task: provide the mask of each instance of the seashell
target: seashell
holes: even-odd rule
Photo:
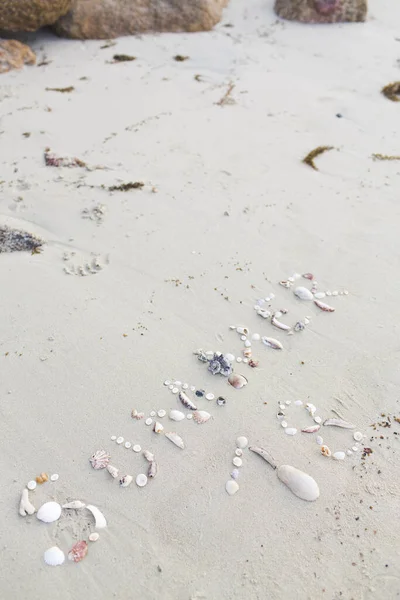
[[[58,566],[63,564],[65,560],[65,556],[61,549],[56,546],[54,546],[45,551],[44,556],[44,560],[47,565],[52,566]]]
[[[179,391],[179,399],[183,405],[184,406],[189,409],[192,410],[197,410],[197,408],[196,406],[189,397],[186,393],[181,391],[180,393]]]
[[[243,454],[243,450],[239,448],[238,447],[235,451],[235,455],[239,457],[241,457]]]
[[[219,396],[216,401],[219,406],[224,406],[226,403],[226,399],[224,397],[220,396]]]
[[[314,275],[311,273],[306,273],[302,274],[303,279],[304,278],[312,281],[314,279]]]
[[[98,541],[99,537],[100,537],[98,533],[96,532],[94,532],[89,535],[89,541],[94,542]]]
[[[243,353],[244,357],[249,358],[251,358],[252,354],[252,352],[251,348],[245,348],[243,351]]]
[[[88,545],[86,541],[82,540],[76,543],[71,549],[68,554],[68,559],[73,561],[76,562],[80,562],[86,555],[88,551]]]
[[[61,515],[61,506],[57,502],[51,501],[43,504],[39,509],[37,513],[37,518],[42,521],[46,523],[50,523],[58,520]]]
[[[128,441],[124,443],[124,447],[127,449],[130,449],[132,445],[131,442]]]
[[[97,529],[101,529],[107,527],[107,522],[103,514],[98,508],[93,505],[87,505],[86,507],[92,514],[95,520],[95,526]]]
[[[119,445],[123,443],[124,442],[124,438],[121,436],[117,438],[116,443]]]
[[[300,286],[294,289],[294,294],[301,300],[308,301],[313,300],[313,295],[311,291],[304,287]]]
[[[108,464],[110,459],[110,455],[105,451],[103,450],[99,450],[94,453],[89,460],[92,466],[95,470],[97,470],[105,468]]]
[[[145,423],[148,427],[149,426],[153,423],[153,419],[149,417],[149,418],[146,419]]]
[[[248,440],[247,438],[243,436],[239,436],[236,440],[236,446],[241,449],[242,449],[246,448],[248,444]]]
[[[277,470],[277,477],[298,497],[307,501],[316,501],[320,494],[318,485],[314,479],[309,475],[296,468],[289,465],[281,465]]]
[[[291,330],[291,327],[284,323],[280,322],[274,315],[271,320],[272,325],[282,330],[287,331]]]
[[[112,435],[110,439],[112,440],[110,441],[116,441],[117,437],[118,436]]]
[[[283,280],[285,281],[280,281],[279,284],[284,287],[286,288],[290,288],[292,284],[290,281],[287,281]]]
[[[157,413],[157,414],[159,418],[163,418],[166,414],[166,411],[164,409],[160,409]]]
[[[136,482],[137,486],[142,487],[144,487],[147,483],[148,479],[146,475],[144,474],[139,474],[136,478]]]
[[[294,402],[295,406],[302,406],[303,404],[304,403],[300,400],[297,400]]]
[[[80,509],[85,508],[86,505],[83,502],[76,500],[62,505],[62,508],[65,509]]]
[[[163,425],[160,422],[156,421],[153,427],[153,431],[158,434],[161,433],[164,429]]]
[[[324,298],[326,296],[325,292],[316,292],[314,295],[314,299],[320,300]]]
[[[119,470],[115,467],[114,466],[109,464],[106,468],[109,473],[113,478],[117,478],[119,474]]]
[[[133,409],[131,413],[132,418],[137,419],[135,420],[140,420],[144,418],[144,413],[142,412],[139,413],[136,409]]]
[[[279,420],[283,420],[285,416],[284,412],[280,411],[277,414],[277,419]]]
[[[344,460],[346,456],[345,452],[341,451],[336,451],[338,452],[333,453],[332,457],[336,460]]]
[[[322,445],[321,448],[321,454],[322,452],[323,456],[330,457],[332,453],[331,452],[329,448],[325,445]]]
[[[323,445],[323,438],[321,436],[317,436],[316,439],[316,443],[321,446]]]
[[[249,335],[249,329],[246,327],[237,327],[236,329],[237,333],[242,334],[240,335],[245,335],[245,336]]]
[[[326,426],[333,426],[348,429],[355,429],[355,426],[349,422],[345,421],[341,419],[331,418],[333,419],[328,419],[324,421],[323,425]]]
[[[314,433],[320,430],[320,425],[318,424],[315,425],[303,428],[301,431],[307,433]]]
[[[261,447],[251,446],[250,445],[249,450],[257,454],[263,458],[273,469],[277,468],[276,462],[268,451]]]
[[[247,385],[248,381],[243,375],[232,373],[228,378],[228,382],[236,389],[240,389]]]
[[[19,512],[20,516],[33,515],[36,511],[35,507],[33,506],[29,500],[29,496],[28,489],[25,488],[22,492],[21,497],[19,509]]]
[[[52,474],[50,478],[51,481],[54,482],[58,480],[59,479],[59,475],[57,474]]]
[[[232,462],[234,465],[234,466],[238,467],[242,466],[243,462],[241,458],[236,456],[235,456],[232,461]]]
[[[37,485],[36,481],[32,480],[28,482],[27,487],[28,490],[33,491],[37,486]]]
[[[151,461],[148,469],[148,473],[147,474],[148,478],[154,478],[157,474],[158,470],[158,466],[156,462],[154,460],[152,461]]]
[[[230,474],[233,480],[234,478],[234,480],[238,479],[240,473],[238,469],[236,467],[235,470],[234,468]]]
[[[287,428],[288,427],[288,423],[284,420],[281,421],[281,425],[283,428]]]
[[[193,419],[196,423],[201,424],[202,424],[208,421],[211,417],[210,413],[206,412],[207,411],[198,410],[193,413]]]
[[[259,309],[257,312],[258,315],[265,319],[267,319],[271,317],[271,312],[267,310],[265,310]]]
[[[167,432],[169,433],[165,433],[165,437],[168,439],[178,447],[181,449],[185,449],[185,445],[183,440],[177,433],[173,432]]]
[[[205,396],[205,398],[209,401],[215,400],[214,399],[215,397],[213,393],[207,393]]]
[[[48,481],[48,475],[46,473],[42,473],[35,479],[38,484],[42,484]]]
[[[239,490],[239,486],[237,482],[234,480],[230,479],[230,480],[226,482],[225,488],[227,493],[231,496],[233,496]]]
[[[122,477],[119,482],[121,487],[128,487],[131,483],[133,481],[133,477],[129,475],[126,475]]]
[[[141,446],[139,444],[135,444],[132,449],[133,449],[134,452],[139,453],[141,450]]]
[[[143,455],[148,462],[150,462],[154,461],[154,454],[153,454],[149,451],[145,450],[143,453]]]
[[[154,410],[150,412],[150,416],[153,417],[157,416],[156,415],[156,413]]]
[[[309,403],[307,403],[305,407],[308,412],[309,412],[312,417],[314,416],[317,409],[316,408],[313,404]]]
[[[289,428],[289,427],[285,429],[285,433],[288,435],[294,436],[293,435],[297,434],[297,429],[295,428]]]
[[[363,435],[361,432],[355,432],[353,435],[354,440],[358,442],[362,440],[364,436]]]
[[[172,410],[170,411],[169,416],[170,419],[178,422],[184,419],[185,419],[185,415],[181,411],[172,409],[174,410]]]
[[[329,312],[334,312],[335,310],[335,308],[325,303],[315,299],[314,300],[315,305],[321,309],[322,311]]]
[[[250,359],[248,364],[249,364],[250,367],[254,368],[258,367],[259,363],[259,361],[256,361],[252,359]]]
[[[264,336],[260,339],[262,339],[263,344],[271,348],[276,349],[283,349],[283,347],[282,343],[274,338]]]

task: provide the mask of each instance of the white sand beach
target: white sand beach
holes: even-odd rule
[[[400,105],[381,95],[382,86],[400,79],[400,4],[391,0],[371,0],[367,23],[313,26],[280,21],[273,12],[271,0],[231,0],[219,25],[209,33],[148,35],[121,38],[105,49],[106,42],[62,40],[45,31],[23,36],[43,64],[0,76],[0,222],[39,235],[45,240],[42,253],[1,253],[0,258],[2,332],[0,338],[3,487],[0,503],[2,519],[1,600],[112,600],[394,600],[400,598],[400,531],[399,434],[399,355],[400,287],[399,279],[400,161],[372,160],[372,154],[400,155]],[[52,568],[44,563],[43,552],[55,545],[65,552],[95,529],[88,510],[64,511],[60,520],[46,525],[33,516],[20,517],[18,509],[23,487],[42,472],[59,474],[59,480],[40,485],[28,495],[37,510],[43,502],[79,500],[99,507],[109,523],[82,561]],[[211,375],[192,353],[199,348],[242,356],[243,343],[229,325],[246,326],[251,332],[280,339],[284,347],[280,352],[253,341],[252,351],[259,367],[236,363],[234,370],[248,378],[248,386],[236,391],[223,376]],[[307,503],[292,494],[263,459],[244,448],[236,496],[225,492],[239,435],[270,451],[278,463],[292,465],[311,475],[319,484],[320,498]],[[294,400],[315,404],[322,419],[340,416],[365,435],[358,449],[341,462],[322,456],[315,436],[299,431],[314,421]],[[225,407],[190,393],[213,418],[201,425],[187,419],[177,424],[168,419],[169,408],[185,409],[162,382],[176,379],[226,398]],[[278,282],[295,273],[313,272],[321,290],[350,292],[324,300],[337,309],[331,314],[298,299]],[[304,331],[289,336],[255,314],[255,301],[274,292],[274,309],[287,308],[282,321],[292,324],[306,315],[312,318]],[[133,408],[148,415],[164,408],[163,427],[185,439],[184,451],[131,415]],[[98,449],[106,449],[121,475],[132,474],[134,483],[124,489],[104,470],[93,470],[88,459]],[[142,455],[110,440],[114,435],[155,453],[159,474],[141,489],[134,480],[149,467]],[[352,430],[321,426],[320,433],[333,453],[354,447]],[[49,167],[43,159],[46,147],[59,156],[77,156],[91,168]],[[301,162],[306,153],[323,144],[335,147],[315,159],[318,172]],[[299,433],[287,436],[275,415],[287,400],[286,421]],[[129,182],[144,182],[143,188],[110,192],[107,188]],[[133,62],[112,63],[115,53],[136,56]],[[45,90],[73,86],[69,94]]]

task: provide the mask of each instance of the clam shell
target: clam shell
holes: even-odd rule
[[[121,487],[128,487],[131,483],[133,481],[133,477],[129,475],[125,475],[120,479],[120,483],[119,481]]]
[[[240,389],[247,385],[248,381],[243,375],[232,373],[228,378],[228,382],[236,389]]]
[[[332,456],[334,460],[344,460],[346,456],[345,452],[341,451],[336,451],[338,452],[334,452]]]
[[[61,549],[56,546],[54,546],[45,551],[44,556],[44,560],[47,565],[52,566],[58,566],[64,563],[65,559],[65,556]]]
[[[262,339],[263,344],[271,348],[276,349],[283,349],[283,347],[282,343],[274,338],[264,336],[260,339]]]
[[[46,523],[50,523],[58,520],[61,515],[61,511],[62,509],[60,505],[56,502],[51,501],[43,504],[39,509],[37,513],[37,518],[42,521]]]
[[[73,561],[76,562],[80,562],[86,555],[88,551],[88,545],[86,541],[82,540],[76,543],[71,549],[68,554],[68,559]]]
[[[97,470],[105,468],[108,464],[110,459],[110,455],[105,451],[103,450],[99,450],[94,453],[89,460],[93,468]]]
[[[180,391],[178,395],[179,399],[183,405],[187,408],[191,410],[197,410],[196,406],[185,392]]]
[[[164,434],[167,439],[168,439],[178,447],[181,449],[185,449],[185,445],[183,440],[177,433],[173,432],[168,432]]]
[[[178,410],[173,410],[175,409],[171,410],[169,414],[169,418],[174,421],[178,422],[184,419],[185,419],[185,414]]]
[[[98,530],[99,529],[107,527],[107,522],[103,514],[98,508],[93,505],[87,505],[86,507],[92,514],[95,520],[95,526]]]
[[[313,300],[313,296],[312,292],[308,289],[302,286],[301,286],[294,288],[294,293],[299,299],[307,301]]]
[[[109,473],[113,478],[117,478],[119,474],[119,470],[115,467],[112,465],[107,465],[107,470]]]
[[[298,497],[307,501],[316,501],[320,494],[318,485],[314,479],[309,475],[296,468],[289,465],[282,465],[277,468],[277,477]]]
[[[225,488],[227,493],[231,496],[233,496],[239,489],[239,485],[235,480],[231,479],[230,480],[226,482]]]
[[[196,423],[201,424],[202,424],[208,421],[211,417],[210,413],[206,411],[199,410],[194,412],[193,413],[193,419]]]

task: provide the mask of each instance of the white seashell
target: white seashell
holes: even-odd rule
[[[274,338],[264,336],[260,339],[262,339],[263,344],[271,348],[276,349],[283,349],[283,347],[282,343]]]
[[[125,445],[126,450],[127,449],[131,448],[131,444],[132,446],[131,442],[127,441],[129,442],[125,442],[124,447]]]
[[[355,452],[359,451],[359,447],[355,446],[354,447],[353,445],[352,450]]]
[[[316,501],[320,494],[318,485],[312,477],[298,469],[289,465],[283,465],[277,468],[277,477],[298,497],[307,501]]]
[[[19,512],[20,516],[33,515],[36,511],[36,510],[29,500],[29,495],[28,490],[26,487],[22,492],[19,509]]]
[[[316,408],[313,404],[309,403],[307,403],[306,406],[306,410],[310,413],[313,418],[317,409]]]
[[[61,515],[61,506],[57,502],[51,501],[43,504],[39,509],[37,513],[37,518],[42,521],[46,523],[50,523],[55,521],[59,519]]]
[[[302,300],[309,301],[313,299],[313,295],[311,291],[305,287],[299,286],[294,289],[294,293],[298,298]]]
[[[271,314],[271,312],[267,310],[263,310],[261,309],[257,311],[258,315],[265,319],[266,319],[270,318]]]
[[[286,405],[281,403],[280,405],[279,403],[279,407],[282,411],[286,409]]]
[[[149,413],[150,415],[150,417],[155,417],[156,416],[156,412],[154,410]]]
[[[301,431],[307,433],[313,433],[317,432],[320,428],[320,425],[318,424],[315,425],[303,428]]]
[[[202,424],[208,421],[211,417],[210,413],[209,413],[205,411],[199,410],[194,412],[193,413],[193,419],[196,423],[201,424]]]
[[[322,420],[322,418],[318,416],[316,416],[315,415],[314,420],[316,424],[321,424]]]
[[[242,359],[240,356],[236,358],[236,362],[239,363],[243,362],[242,361]]]
[[[160,422],[156,421],[153,428],[153,431],[158,434],[162,432],[164,429],[163,425]]]
[[[50,476],[50,480],[53,482],[57,481],[59,479],[59,475],[57,474],[53,474]]]
[[[166,380],[165,382],[164,380],[164,385],[167,386],[171,385],[171,381],[170,380]]]
[[[321,436],[317,436],[316,439],[317,444],[321,446],[323,445],[323,438]]]
[[[281,420],[281,425],[283,428],[287,428],[288,427],[288,423],[284,420],[282,422]]]
[[[183,405],[184,406],[189,409],[192,410],[197,410],[197,408],[196,406],[185,392],[180,392],[179,395],[179,399]]]
[[[244,454],[243,453],[242,449],[238,448],[235,451],[235,455],[239,457],[240,457]]]
[[[157,474],[158,470],[158,466],[156,462],[154,460],[150,462],[148,470],[148,475],[147,473],[148,478],[154,478]]]
[[[86,505],[83,502],[76,500],[62,505],[62,508],[65,509],[80,509],[85,508]]]
[[[287,428],[286,427],[285,432],[288,435],[292,435],[292,436],[296,434],[297,434],[297,429],[295,428]]]
[[[300,400],[297,400],[294,402],[295,406],[302,406],[303,404],[304,403]]]
[[[363,435],[361,432],[358,431],[353,434],[353,436],[354,440],[358,442],[362,440],[364,436]]]
[[[139,487],[143,487],[147,484],[148,480],[147,476],[144,474],[139,474],[136,478],[136,483]]]
[[[143,455],[148,462],[150,462],[154,461],[154,454],[149,451],[145,450],[143,453]]]
[[[345,452],[341,451],[336,451],[338,452],[333,453],[332,457],[336,460],[344,460],[346,456]]]
[[[284,412],[281,411],[277,413],[277,419],[279,420],[283,420],[285,416]]]
[[[251,345],[251,341],[247,340],[246,340],[244,345],[245,345],[246,348],[250,348],[252,344]]]
[[[175,387],[172,388],[172,393],[175,394],[177,394],[179,392],[179,388]]]
[[[242,340],[240,341],[246,341],[247,339],[248,338],[244,335],[242,335],[240,339]]]
[[[230,480],[226,482],[225,488],[227,493],[231,496],[232,496],[239,490],[239,486],[237,482],[235,480],[231,479]]]
[[[118,436],[112,435],[110,439],[113,441],[116,441],[117,437]]]
[[[96,532],[94,532],[90,534],[88,539],[90,540],[88,541],[94,542],[98,541],[99,537],[100,537],[98,533]]]
[[[237,327],[236,329],[237,333],[248,336],[247,335],[249,334],[249,329],[246,327]]]
[[[245,437],[243,436],[239,436],[236,441],[236,446],[241,449],[242,449],[246,448],[248,444],[248,439]]]
[[[241,458],[236,456],[237,457],[234,457],[232,461],[234,465],[234,466],[238,467],[242,466],[243,461],[242,460]]]
[[[252,354],[252,352],[251,348],[246,348],[243,350],[243,354],[245,358],[251,358]]]
[[[328,446],[324,445],[322,445],[321,448],[321,452],[323,456],[327,457],[331,457],[332,454],[331,451]]]
[[[121,436],[116,439],[116,443],[120,445],[121,444],[124,442],[124,438]]]
[[[314,302],[318,308],[319,307],[322,311],[329,312],[334,312],[335,310],[335,308],[325,303],[318,300],[314,300]]]
[[[335,290],[335,291],[332,292],[332,296],[338,296],[339,292]]]
[[[240,389],[247,385],[248,381],[243,375],[232,373],[228,378],[228,383],[229,381],[230,385],[236,389]]]
[[[319,300],[323,299],[326,295],[325,292],[318,292],[314,294],[314,298],[318,300]]]
[[[169,432],[164,435],[168,439],[178,447],[184,450],[185,446],[183,439],[177,434],[178,433],[173,432]]]
[[[347,455],[350,456],[353,454],[352,450],[348,449],[346,452]]]
[[[205,396],[205,398],[209,401],[213,400],[215,397],[213,393],[207,393]]]
[[[182,389],[186,390],[187,388],[188,390],[189,386],[187,383],[183,383],[182,385]]]
[[[141,446],[139,444],[135,444],[133,447],[133,451],[137,453],[139,453],[141,450]]]
[[[33,491],[37,486],[37,485],[36,481],[32,480],[28,482],[27,486],[28,490]]]
[[[341,419],[331,418],[333,419],[328,419],[324,421],[323,425],[326,426],[333,426],[348,429],[355,429],[355,426],[349,422],[345,421]]]
[[[110,456],[106,451],[102,450],[98,450],[93,454],[92,455],[90,459],[89,459],[92,466],[95,470],[97,470],[105,468],[109,462]]]
[[[63,564],[65,560],[65,556],[61,549],[56,546],[54,546],[45,551],[44,556],[44,560],[47,565],[52,566],[58,566]]]
[[[93,505],[87,505],[86,507],[92,514],[95,520],[95,526],[97,529],[101,529],[107,527],[107,522],[103,514],[98,508]]]
[[[226,355],[225,353],[225,357],[229,362],[233,362],[235,360],[235,356],[233,354],[229,353],[227,353]]]
[[[194,392],[195,392],[196,388],[196,386],[191,385],[190,388],[191,391]]]
[[[271,320],[272,325],[273,325],[278,328],[285,331],[290,331],[291,329],[291,327],[275,318],[275,316],[273,316]]]
[[[122,477],[119,482],[121,487],[128,487],[131,483],[133,481],[133,477],[129,475],[126,475]]]
[[[285,403],[287,406],[291,405],[291,400],[286,400]]]
[[[185,414],[178,410],[173,409],[173,410],[170,411],[169,416],[170,419],[178,422],[184,419],[185,419]]]
[[[166,411],[164,409],[160,409],[157,413],[157,414],[159,418],[163,418],[166,414]]]
[[[153,419],[149,417],[149,418],[146,419],[145,422],[146,425],[149,426],[153,423]]]
[[[109,464],[108,466],[107,464],[107,470],[109,473],[113,478],[117,478],[119,474],[119,470],[115,467]]]

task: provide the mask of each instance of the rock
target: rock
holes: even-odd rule
[[[4,73],[14,69],[20,69],[26,64],[34,65],[36,61],[36,56],[32,50],[27,45],[15,40],[0,40],[0,73]]]
[[[56,20],[67,12],[72,4],[72,0],[0,0],[0,30],[11,31],[34,31],[43,26],[53,24]]]
[[[276,0],[274,9],[277,15],[285,19],[297,21],[305,23],[325,23],[348,22],[360,22],[365,21],[367,13],[367,0]]]
[[[54,27],[55,32],[61,36],[80,39],[109,39],[137,33],[154,31],[161,32],[173,32],[186,31],[191,32],[209,30],[221,19],[222,11],[228,0],[74,0],[73,7],[69,13],[57,21]]]

